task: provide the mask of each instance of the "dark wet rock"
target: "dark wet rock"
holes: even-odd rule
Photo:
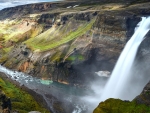
[[[128,17],[126,20],[126,24],[127,32],[126,37],[127,35],[127,42],[128,40],[133,34],[135,30],[133,28],[137,27],[137,25],[139,22],[140,20],[141,22],[141,18],[137,17],[133,15],[132,17]]]
[[[16,75],[14,78],[17,79]]]
[[[64,15],[61,19],[61,21],[67,21],[69,19],[65,16]]]
[[[12,106],[10,98],[6,96],[4,92],[1,90],[0,91],[0,101],[2,102],[2,106],[1,104],[3,112],[6,113],[10,113],[10,112],[12,108]]]
[[[89,13],[79,13],[75,15],[75,19],[78,20],[85,20],[90,21],[90,18],[91,14]]]
[[[58,14],[57,13],[55,14],[42,14],[38,20],[37,22],[40,23],[51,24],[52,25],[55,21],[55,19]]]
[[[144,104],[148,106],[150,106],[150,82],[146,83],[148,84],[143,88],[143,90],[140,95],[135,98],[134,101],[135,101],[139,104]]]
[[[149,42],[150,44],[150,30],[144,38],[139,47],[138,54],[137,52],[137,57],[140,61],[140,59],[144,59],[144,58],[149,56],[150,50],[149,52],[150,47]],[[148,59],[147,58],[147,60],[148,60]]]

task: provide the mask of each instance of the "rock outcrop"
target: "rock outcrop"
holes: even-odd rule
[[[10,113],[10,112],[12,109],[11,101],[9,97],[8,98],[2,90],[0,90],[0,100],[2,103],[1,107],[2,106],[3,113]]]

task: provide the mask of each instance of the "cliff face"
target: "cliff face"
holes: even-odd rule
[[[2,19],[10,18],[14,19],[19,17],[22,18],[22,16],[27,15],[25,14],[35,13],[47,10],[50,10],[55,7],[55,4],[52,5],[52,3],[38,3],[40,4],[26,5],[20,6],[9,8],[8,8],[1,10],[1,14],[2,14],[0,17],[0,19]]]
[[[1,64],[9,68],[24,72],[29,74],[35,76],[46,79],[50,79],[67,84],[83,84],[89,81],[97,78],[96,71],[105,70],[112,71],[113,68],[121,51],[126,43],[132,35],[135,27],[140,20],[141,20],[141,16],[150,14],[149,3],[138,4],[128,5],[119,3],[107,4],[88,5],[84,3],[79,2],[50,3],[36,4],[32,5],[18,6],[19,7],[5,9],[1,11],[0,24],[2,26],[0,29],[0,54],[1,52],[0,60]],[[83,5],[81,6],[74,6],[80,3]],[[7,20],[3,20],[7,18]]]

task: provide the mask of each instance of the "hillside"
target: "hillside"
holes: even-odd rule
[[[27,90],[24,86],[22,87],[17,87],[17,85],[12,83],[11,84],[7,77],[2,77],[3,75],[1,72],[0,77],[1,75],[0,82],[0,103],[2,104],[0,108],[1,113],[2,111],[2,105],[4,109],[3,112],[4,113],[9,113],[6,111],[5,110],[7,106],[11,106],[9,108],[11,111],[11,113],[27,113],[33,110],[38,111],[40,111],[42,113],[50,113],[46,108],[45,110],[45,106],[41,105],[43,104],[42,102],[40,103],[37,102],[37,99],[34,98],[37,96],[34,96],[34,97],[29,94],[28,94]],[[7,99],[8,101],[9,98],[11,102],[9,103],[8,103]]]

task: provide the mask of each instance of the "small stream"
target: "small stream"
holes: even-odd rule
[[[50,80],[44,80],[25,74],[24,73],[10,70],[0,65],[0,72],[5,73],[7,77],[11,78],[11,79],[20,83],[20,87],[21,86],[23,85],[41,95],[49,107],[49,110],[53,112],[54,113],[58,113],[58,112],[54,110],[52,106],[54,101],[56,101],[56,99],[61,102],[65,103],[66,108],[70,106],[74,109],[71,110],[72,113],[91,113],[88,110],[88,106],[81,98],[88,94],[89,93],[88,90],[84,89],[84,90],[78,87],[72,86],[67,85],[56,82],[54,82]],[[46,95],[51,95],[57,99],[50,98]],[[66,110],[67,113],[70,113],[70,108],[69,111]]]

